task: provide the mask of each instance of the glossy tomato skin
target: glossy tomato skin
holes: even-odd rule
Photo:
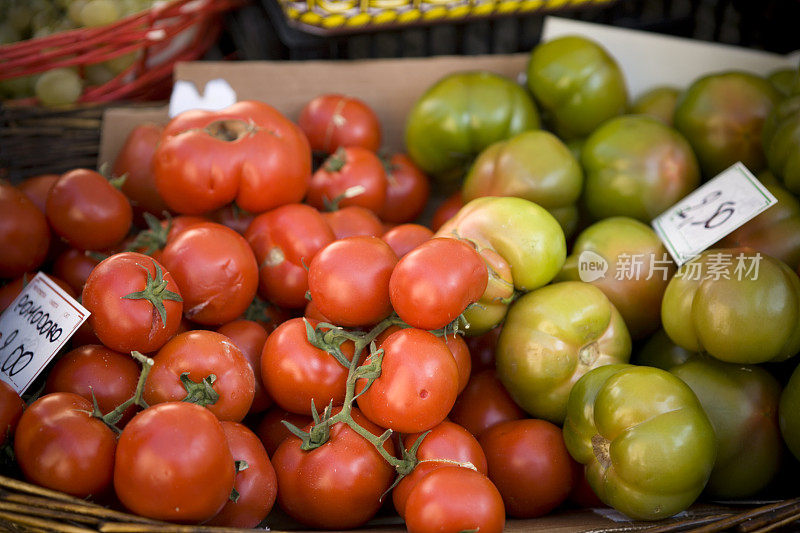
[[[381,374],[357,400],[359,408],[367,418],[380,426],[404,433],[425,431],[442,422],[454,404],[458,388],[458,369],[453,357],[445,343],[428,331],[414,328],[398,330],[388,336],[379,346],[383,351]],[[359,394],[365,388],[367,380],[362,378],[356,381],[356,393]],[[371,362],[371,355],[366,359],[365,364]]]
[[[480,438],[480,445],[486,454],[488,466],[488,475],[502,495],[507,515],[517,518],[532,518],[545,515],[565,501],[573,488],[574,471],[577,466],[567,450],[560,427],[545,420],[525,419],[500,423],[483,432]]]
[[[263,413],[254,429],[268,454],[272,456],[283,441],[292,434],[283,423],[284,420],[299,428],[305,427],[313,422],[311,416],[292,413],[275,405]]]
[[[402,224],[414,221],[422,214],[430,196],[430,180],[413,162],[406,154],[396,153],[391,156],[386,163],[387,168],[386,173],[388,182],[385,203],[378,213],[381,219],[386,222]]]
[[[365,326],[376,323],[390,314],[392,309],[389,294],[389,281],[392,270],[397,262],[397,257],[388,244],[376,237],[358,236],[338,240],[323,248],[312,260],[309,266],[309,291],[312,299],[321,313],[333,320],[336,325],[347,327]]]
[[[420,480],[410,493],[406,505],[405,518],[407,530],[411,533],[445,532],[450,533],[477,529],[484,533],[498,533],[504,530],[505,522],[505,513],[501,496],[494,484],[485,476],[471,469],[458,466],[445,466],[434,470]]]
[[[786,188],[796,194],[800,191],[800,170],[798,170],[798,150],[800,146],[800,92],[796,92],[794,95],[779,102],[766,117],[762,132],[762,143],[769,168],[779,177]]]
[[[46,200],[50,189],[60,176],[57,174],[43,174],[41,175],[33,176],[25,179],[16,186],[39,208],[42,213],[45,213],[46,207]]]
[[[348,369],[343,366],[329,353],[308,343],[304,318],[292,318],[279,326],[267,339],[261,355],[260,371],[266,390],[278,405],[291,412],[310,416],[312,399],[317,409],[321,410],[332,401],[334,405],[341,405],[344,401]],[[342,350],[346,357],[352,358],[354,346],[352,342],[347,341],[342,346]],[[308,320],[311,327],[317,327],[317,320]]]
[[[26,405],[19,395],[9,384],[0,379],[0,446],[13,436],[17,425]]]
[[[112,247],[122,241],[130,229],[133,215],[129,200],[104,177],[97,172],[87,169],[75,169],[62,175],[50,189],[46,203],[46,213],[48,221],[55,232],[74,247],[86,250],[100,250]]]
[[[337,149],[312,176],[306,200],[308,204],[320,210],[325,209],[332,203],[342,207],[357,205],[369,209],[377,214],[382,208],[386,200],[387,178],[383,163],[374,152],[357,146],[350,146]]]
[[[379,237],[384,233],[385,229],[383,224],[377,215],[371,210],[361,206],[350,205],[334,211],[322,213],[323,217],[331,228],[337,240],[357,236],[370,236]]]
[[[453,193],[440,203],[433,213],[430,227],[435,233],[446,222],[455,216],[458,211],[464,206],[464,201],[460,189]]]
[[[187,397],[187,392],[180,379],[181,374],[188,372],[188,378],[197,384],[212,374],[217,377],[211,386],[220,395],[215,403],[206,406],[219,420],[241,421],[248,412],[252,403],[255,391],[255,378],[253,369],[239,349],[228,337],[216,332],[204,330],[193,330],[175,336],[163,346],[153,358],[155,363],[151,369],[144,391],[144,399],[150,405],[164,402],[179,401]]]
[[[497,377],[494,369],[487,369],[474,373],[471,377],[467,385],[457,399],[449,415],[450,420],[464,427],[477,437],[493,425],[506,421],[527,418],[527,414],[515,403],[508,392]]]
[[[401,258],[393,270],[389,283],[391,303],[400,318],[413,327],[429,330],[442,328],[457,318],[469,304],[476,302],[486,290],[488,279],[487,267],[478,251],[465,240],[439,237],[428,240]]]
[[[16,278],[27,272],[32,271],[39,267],[45,259],[50,245],[51,237],[47,221],[34,203],[22,192],[11,184],[0,182],[0,210],[4,214],[0,221],[0,247],[4,251],[0,260],[0,278]]]
[[[470,378],[472,371],[472,361],[469,348],[466,343],[462,335],[455,333],[447,333],[442,338],[452,354],[458,369],[458,386],[457,391],[459,395],[466,386]]]
[[[181,402],[168,402],[149,407],[136,415],[120,434],[113,477],[116,494],[123,505],[135,514],[155,519],[191,524],[200,523],[216,515],[227,502],[234,484],[235,474],[234,460],[221,424],[211,411],[194,404]]]
[[[312,150],[333,153],[338,147],[357,146],[375,152],[381,147],[381,129],[378,117],[369,105],[357,98],[338,94],[323,94],[313,99],[304,106],[299,115],[298,124],[308,138]]]
[[[17,462],[28,481],[44,487],[64,492],[80,498],[102,495],[111,486],[117,442],[115,433],[101,420],[92,416],[92,403],[77,394],[66,392],[43,395],[25,410],[17,426],[14,439],[14,451]]]
[[[259,266],[259,296],[279,306],[293,308],[300,308],[306,305],[305,293],[308,289],[308,274],[307,267],[317,252],[335,240],[335,235],[320,212],[308,205],[296,203],[282,206],[256,216],[244,235],[254,252]]]
[[[93,270],[99,264],[99,260],[86,253],[86,251],[75,248],[69,248],[56,256],[52,268],[53,274],[62,279],[69,285],[76,294],[81,294],[86,281]]]
[[[163,129],[161,125],[149,122],[138,124],[130,131],[115,160],[112,169],[113,176],[126,176],[120,190],[129,198],[135,211],[140,212],[148,212],[158,216],[163,212],[168,210],[167,205],[158,193],[152,168],[154,155]]]
[[[328,529],[352,529],[362,525],[374,516],[382,504],[381,496],[392,483],[394,471],[373,445],[341,421],[330,428],[330,438],[325,444],[311,451],[302,451],[300,439],[293,435],[285,439],[278,448],[272,458],[278,482],[278,502],[282,509],[294,519],[313,528]],[[365,419],[356,408],[350,411],[356,421],[376,436],[380,435],[384,430]],[[394,454],[393,441],[389,440],[384,445],[388,452]]]
[[[157,270],[161,269],[167,290],[181,297],[180,289],[168,271],[151,257],[134,252],[125,252],[108,257],[96,266],[88,278],[82,292],[82,303],[91,313],[89,319],[96,335],[108,347],[116,351],[125,353],[135,350],[146,354],[159,349],[177,331],[183,312],[183,302],[178,299],[163,299],[165,314],[163,320],[155,305],[151,301],[142,298],[132,299],[125,297],[145,290],[149,278],[154,281],[157,277]]]
[[[396,255],[400,258],[415,248],[433,237],[433,231],[424,225],[412,223],[400,224],[386,231],[381,237],[392,248]]]
[[[184,301],[184,314],[189,319],[202,325],[220,325],[239,317],[253,301],[258,286],[258,266],[252,249],[243,236],[223,225],[211,222],[192,225],[169,241],[163,252],[162,261],[177,283]]]
[[[117,352],[100,345],[84,345],[73,349],[57,359],[50,369],[46,379],[45,393],[60,392],[72,392],[92,401],[93,395],[102,413],[107,414],[134,395],[140,372],[139,366],[130,355]],[[116,427],[123,427],[138,410],[133,404],[124,413]]]
[[[274,505],[277,493],[277,482],[274,469],[261,441],[250,429],[239,423],[222,420],[221,424],[225,433],[228,445],[235,461],[245,461],[246,468],[237,472],[235,477],[234,488],[238,493],[238,501],[228,501],[219,513],[206,523],[206,525],[245,528],[255,528],[269,513]]]
[[[254,373],[255,383],[253,402],[247,414],[259,413],[270,407],[273,403],[265,389],[261,378],[260,363],[262,350],[268,336],[266,329],[256,321],[243,319],[238,319],[222,325],[216,331],[230,339],[241,351]]]
[[[153,167],[157,190],[170,208],[181,214],[201,214],[210,212],[233,201],[244,210],[254,213],[259,213],[282,205],[301,201],[306,194],[311,174],[311,152],[306,137],[297,126],[268,104],[254,101],[240,101],[220,111],[193,110],[182,113],[166,125],[155,154]]]

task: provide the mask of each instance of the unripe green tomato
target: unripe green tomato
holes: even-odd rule
[[[680,95],[680,90],[674,87],[660,86],[649,90],[637,97],[630,107],[629,114],[642,114],[651,116],[659,120],[668,126],[672,126],[674,113],[679,95]]]
[[[584,198],[589,213],[597,219],[615,216],[626,216],[648,223],[653,219],[697,187],[700,182],[700,172],[696,158],[686,139],[675,130],[654,118],[643,115],[627,115],[611,119],[595,130],[587,139],[582,151],[582,161],[586,174],[585,179]]]
[[[800,94],[785,99],[773,108],[765,121],[762,134],[762,142],[770,170],[779,178],[789,191],[795,194],[800,194]]]
[[[779,423],[781,432],[783,439],[793,456],[800,461],[800,365],[793,370],[793,371],[781,394],[779,406]]]
[[[678,101],[674,118],[675,128],[684,135],[695,151],[705,178],[710,179],[739,160],[752,172],[757,173],[765,167],[766,161],[762,147],[761,132],[765,119],[780,98],[778,91],[764,78],[745,72],[730,71],[706,75],[694,81],[682,94]]]
[[[580,463],[584,465],[587,480],[594,491],[603,502],[634,519],[657,520],[675,515],[689,507],[701,493],[708,480],[716,458],[716,446],[714,430],[696,396],[688,386],[669,372],[656,368],[628,365],[606,365],[587,372],[574,386],[569,398],[563,432],[568,451]]]
[[[631,340],[624,322],[618,311],[601,290],[592,285],[577,281],[567,281],[546,286],[523,295],[510,308],[499,336],[495,356],[497,375],[516,403],[532,416],[561,424],[566,414],[567,402],[571,388],[585,373],[598,366],[628,362],[631,351]]]
[[[586,136],[602,123],[612,117],[624,113],[628,103],[628,95],[624,76],[618,64],[602,46],[590,39],[578,36],[565,36],[538,44],[533,48],[527,70],[527,84],[557,134],[563,139],[568,140]]]
[[[768,81],[776,88],[781,95],[788,96],[793,92],[798,74],[798,69],[786,69],[779,69],[772,72],[767,76]]]
[[[664,370],[668,370],[683,363],[696,356],[696,352],[689,351],[673,342],[663,329],[659,329],[649,337],[631,357],[631,363],[638,365],[660,368]]]

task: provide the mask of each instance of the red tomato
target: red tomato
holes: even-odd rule
[[[387,179],[383,164],[378,156],[372,151],[356,146],[338,148],[312,176],[306,200],[309,205],[321,210],[330,210],[331,206],[342,207],[356,205],[369,209],[377,214],[382,208],[386,200]]]
[[[308,274],[307,267],[317,252],[335,240],[334,234],[320,212],[307,204],[289,204],[256,216],[244,235],[254,252],[259,266],[259,295],[278,306],[293,308],[303,308],[307,302],[304,295],[308,289]]]
[[[486,476],[471,469],[458,466],[445,466],[433,470],[418,482],[409,495],[406,503],[405,514],[406,527],[409,533],[455,533],[463,531],[477,530],[483,533],[501,533],[505,525],[505,515],[502,499],[497,489]]]
[[[458,395],[462,392],[466,386],[470,378],[472,371],[472,363],[469,349],[464,339],[460,334],[448,333],[443,338],[444,341],[454,358],[458,369]]]
[[[277,479],[269,457],[258,437],[244,425],[235,422],[221,421],[232,456],[245,469],[237,471],[233,488],[239,493],[236,501],[228,501],[220,512],[205,524],[212,526],[218,526],[244,528],[255,528],[271,511],[277,495]]]
[[[37,207],[43,214],[45,213],[47,196],[50,189],[60,176],[57,174],[43,174],[24,179],[17,186]]]
[[[275,305],[269,302],[263,300],[256,296],[251,304],[242,316],[245,319],[254,321],[259,324],[269,333],[275,330],[281,323],[297,315],[293,311]]]
[[[88,169],[76,169],[63,174],[53,185],[49,192],[46,203],[46,211],[47,219],[55,232],[68,242],[71,246],[85,250],[101,250],[112,247],[122,241],[129,232],[132,222],[132,208],[126,196],[99,173]]]
[[[395,252],[399,259],[401,258],[416,247],[433,238],[434,233],[427,227],[419,224],[407,223],[398,225],[387,231],[381,237]]]
[[[309,266],[309,291],[312,299],[321,313],[331,319],[335,324],[347,327],[355,327],[373,324],[388,316],[392,311],[389,295],[389,279],[398,259],[388,244],[376,237],[359,236],[338,240],[325,247],[313,258]]]
[[[383,206],[378,213],[381,219],[387,222],[398,223],[406,223],[414,220],[421,215],[428,201],[430,194],[430,183],[428,178],[413,162],[406,154],[395,154],[389,159],[386,172],[388,183],[386,198]]]
[[[317,97],[306,104],[301,111],[298,121],[300,127],[308,137],[312,150],[333,153],[337,148],[345,146],[359,146],[375,152],[381,147],[381,132],[379,120],[374,111],[360,99],[336,94],[325,94]]]
[[[431,330],[442,328],[458,317],[468,305],[477,301],[484,293],[488,280],[488,271],[484,260],[471,244],[458,239],[444,238],[434,238],[425,242],[401,258],[392,272],[389,284],[391,302],[394,309],[403,321],[417,328]]]
[[[391,484],[394,476],[394,470],[373,445],[341,421],[331,426],[329,440],[321,446],[311,451],[300,450],[301,440],[293,434],[281,443],[272,458],[278,481],[278,503],[287,514],[296,520],[311,527],[329,529],[352,529],[362,525],[375,515],[382,504],[381,497]],[[351,411],[356,422],[376,436],[383,434],[383,429],[366,420],[356,408]],[[389,453],[395,452],[389,439],[384,446]]]
[[[435,469],[445,466],[455,466],[451,462],[431,460],[427,460],[418,463],[410,473],[402,478],[392,490],[392,502],[396,511],[401,518],[405,518],[405,508],[410,492],[417,484],[422,479]]]
[[[221,420],[241,421],[248,412],[253,400],[255,389],[255,376],[252,368],[243,354],[229,338],[216,332],[204,330],[194,330],[177,335],[164,345],[153,358],[155,363],[151,369],[144,391],[144,399],[150,405],[164,402],[179,401],[187,397],[187,389],[182,382],[181,375],[188,372],[188,379],[196,384],[200,383],[211,375],[216,376],[211,387],[218,395],[218,400],[205,406]]]
[[[43,214],[31,200],[21,191],[9,183],[0,181],[0,236],[0,278],[16,278],[27,272],[35,270],[42,264],[46,257],[50,244],[50,230]]]
[[[163,252],[163,264],[175,279],[184,300],[184,313],[188,319],[203,325],[219,325],[237,318],[248,308],[256,293],[258,281],[258,267],[252,249],[244,238],[233,230],[217,223],[208,222],[194,225],[180,233],[168,243]]]
[[[107,414],[134,395],[140,374],[140,367],[130,355],[119,353],[100,345],[85,345],[71,350],[56,360],[50,370],[46,380],[45,393],[62,392],[72,392],[92,401],[93,394],[102,413]],[[116,425],[121,428],[129,421],[138,409],[136,405],[130,405]]]
[[[388,336],[378,347],[384,349],[380,376],[374,380],[369,388],[357,398],[359,408],[367,418],[380,426],[404,433],[422,432],[442,422],[452,407],[457,395],[458,379],[458,370],[453,356],[443,341],[428,331],[412,328],[397,331]],[[359,395],[368,382],[364,377],[356,381],[356,391]],[[371,354],[363,364],[369,364],[373,358]]]
[[[502,326],[498,326],[487,332],[478,336],[469,336],[465,338],[471,356],[473,372],[495,368],[495,354],[497,342]]]
[[[268,454],[272,456],[285,438],[292,434],[282,422],[287,421],[296,427],[301,428],[311,424],[312,420],[310,416],[293,413],[282,409],[278,406],[273,406],[265,412],[255,427],[255,431],[263,444]]]
[[[262,325],[255,321],[243,319],[238,319],[220,326],[216,331],[230,339],[241,351],[254,373],[255,381],[254,398],[248,414],[263,412],[272,405],[272,401],[265,389],[261,377],[261,354],[268,335],[267,331]]]
[[[359,206],[349,206],[333,211],[322,213],[325,220],[331,228],[337,240],[355,236],[370,236],[379,237],[385,233],[383,224],[374,212],[366,208]]]
[[[303,316],[308,319],[312,319],[318,322],[324,322],[331,323],[331,320],[324,316],[318,309],[313,301],[308,301],[304,310]]]
[[[10,438],[14,436],[15,430],[21,416],[25,407],[25,404],[19,395],[9,384],[0,379],[0,445],[2,445]]]
[[[452,421],[464,427],[478,438],[487,429],[498,423],[506,421],[527,418],[528,416],[513,400],[508,392],[496,376],[494,369],[488,369],[473,374],[464,390],[458,397],[449,415]]]
[[[153,170],[158,191],[169,207],[179,213],[196,215],[210,212],[234,201],[241,208],[252,213],[258,213],[289,203],[301,202],[307,192],[311,173],[311,153],[307,138],[297,126],[268,104],[255,101],[240,101],[220,111],[191,110],[178,115],[166,125],[154,156]]]
[[[294,413],[311,415],[311,400],[320,412],[331,401],[336,405],[343,405],[348,371],[333,355],[309,343],[306,331],[306,321],[302,318],[294,318],[285,322],[269,335],[262,351],[260,370],[264,385],[271,398],[282,408]],[[340,347],[347,358],[352,359],[354,346],[352,342],[347,341]],[[309,319],[310,327],[317,327],[317,322]]]
[[[91,273],[100,261],[85,251],[74,248],[68,248],[57,256],[53,264],[52,270],[54,275],[64,280],[72,289],[77,294],[81,294],[87,279]]]
[[[167,204],[158,193],[153,172],[153,158],[164,126],[153,123],[142,123],[135,126],[128,135],[115,160],[112,169],[113,176],[126,176],[120,190],[129,198],[133,208],[139,212],[148,212],[158,216],[168,209]]]
[[[230,203],[212,212],[209,216],[213,221],[224,225],[232,229],[238,233],[244,234],[256,215],[243,210],[234,203]]]
[[[437,207],[432,216],[431,223],[431,229],[435,232],[458,212],[464,204],[460,190],[447,197],[438,207]]]
[[[480,437],[480,443],[486,455],[490,478],[500,492],[508,515],[519,518],[533,518],[547,514],[565,501],[573,487],[574,461],[568,452],[563,438],[561,428],[545,420],[525,419],[503,422],[495,425],[483,432]]]
[[[133,350],[148,353],[157,350],[175,334],[180,323],[183,307],[180,290],[176,282],[165,268],[151,257],[133,252],[124,252],[109,257],[98,264],[89,276],[82,292],[82,303],[90,312],[89,320],[97,336],[105,346],[120,352],[127,353]]]
[[[197,405],[183,402],[168,402],[149,407],[136,415],[126,426],[119,437],[113,480],[116,493],[121,503],[132,512],[145,517],[181,523],[200,523],[216,515],[227,502],[234,484],[235,474],[234,460],[221,424],[211,412]]]
[[[80,498],[101,495],[111,486],[117,441],[115,433],[101,420],[93,416],[91,402],[74,393],[63,392],[50,394],[40,397],[25,410],[19,420],[14,437],[14,451],[17,462],[27,480],[40,486],[64,492]]]

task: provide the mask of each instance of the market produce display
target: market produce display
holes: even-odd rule
[[[321,92],[294,116],[284,115],[269,103],[246,99],[220,111],[185,111],[164,124],[138,124],[110,166],[0,184],[0,309],[7,318],[32,320],[19,295],[40,270],[92,314],[22,396],[9,384],[24,363],[10,332],[0,331],[0,459],[10,476],[149,519],[188,525],[263,527],[277,516],[306,528],[341,530],[362,527],[378,516],[415,532],[503,531],[509,520],[531,519],[578,506],[609,506],[634,521],[656,521],[677,515],[697,502],[782,494],[782,467],[800,461],[800,382],[794,359],[800,348],[800,247],[797,240],[798,98],[776,88],[791,84],[742,72],[712,72],[683,88],[661,87],[631,100],[621,69],[600,44],[579,36],[540,43],[531,51],[526,84],[479,70],[448,75],[422,92],[405,120],[405,152],[384,153],[379,115],[356,96]],[[676,264],[650,221],[740,159],[779,202],[680,266]],[[734,208],[722,205],[699,222],[708,225]]]

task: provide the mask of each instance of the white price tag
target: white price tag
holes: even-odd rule
[[[678,266],[686,262],[768,208],[778,201],[755,177],[740,161],[732,166],[704,184],[653,220],[652,225]]]
[[[90,313],[44,274],[40,272],[29,282],[17,297],[0,316],[0,379],[10,384],[17,393],[22,394],[87,318]]]
[[[169,105],[169,117],[173,118],[182,112],[194,109],[213,111],[221,110],[237,102],[236,92],[226,80],[219,78],[208,81],[201,96],[193,83],[185,80],[179,80],[174,83]]]

